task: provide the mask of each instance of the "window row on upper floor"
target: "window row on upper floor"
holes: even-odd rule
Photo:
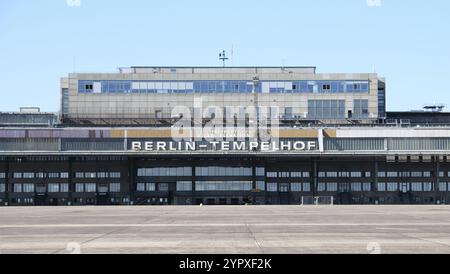
[[[154,81],[116,81],[110,80],[106,81],[84,80],[78,81],[78,93],[159,93],[163,94],[168,93],[266,93],[369,93],[369,81],[308,81],[304,80],[300,81],[262,81],[256,84],[251,81]]]

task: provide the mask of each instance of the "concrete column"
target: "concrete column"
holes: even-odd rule
[[[68,161],[67,166],[68,166],[67,170],[68,174],[68,182],[69,188],[68,201],[70,202],[70,206],[74,204],[73,197],[73,193],[75,193],[75,185],[73,182],[73,161],[74,161],[73,157],[68,157]]]
[[[11,189],[10,182],[10,178],[11,174],[10,169],[10,159],[8,158],[6,158],[5,179],[5,204],[10,205],[10,193]]]
[[[135,203],[134,198],[134,193],[136,190],[135,185],[135,172],[136,174],[135,160],[134,158],[128,157],[127,161],[128,163],[128,181],[129,189],[130,203]]]
[[[440,161],[439,156],[435,156],[435,162],[436,162],[435,166],[434,183],[434,188],[435,196],[434,194],[435,204],[437,201],[437,199],[441,200],[440,198],[440,193],[441,193],[439,188],[440,182],[440,175],[439,177],[440,169]],[[441,202],[443,201],[439,201]]]
[[[317,188],[318,186],[318,178],[319,166],[317,158],[312,158],[311,160],[312,166],[311,183],[312,181],[311,190],[313,196],[317,196],[318,194]]]
[[[318,142],[319,150],[320,152],[324,152],[324,133],[323,129],[319,129],[318,132]]]

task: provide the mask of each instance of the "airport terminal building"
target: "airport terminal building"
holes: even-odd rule
[[[450,114],[438,111],[386,112],[386,82],[376,74],[318,74],[315,67],[133,67],[119,69],[118,73],[75,73],[61,79],[61,109],[58,114],[44,113],[28,108],[16,113],[0,113],[0,205],[120,205],[273,204],[299,204],[314,197],[333,197],[335,204],[450,204]]]

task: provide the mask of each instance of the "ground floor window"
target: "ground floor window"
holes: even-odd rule
[[[366,192],[370,192],[371,190],[371,183],[363,183],[362,188],[363,186],[363,191]]]
[[[253,183],[249,181],[205,181],[203,182],[196,182],[196,191],[251,191],[253,187]]]
[[[351,183],[351,191],[357,192],[361,192],[362,190],[362,184],[360,183]]]
[[[156,191],[156,184],[154,183],[138,183],[137,186],[137,191],[140,192],[152,192]]]
[[[84,184],[80,183],[76,183],[78,184],[75,184],[75,192],[80,193],[84,192]]]
[[[6,191],[6,187],[5,184],[0,184],[0,193],[4,193]]]
[[[58,183],[50,183],[48,186],[48,192],[51,193],[58,193],[60,191],[60,187]]]
[[[192,191],[192,182],[188,181],[179,181],[181,182],[177,182],[177,191]]]
[[[392,192],[400,191],[399,190],[398,183],[394,183],[390,182],[392,183],[387,183],[387,191]]]
[[[427,182],[423,184],[423,190],[428,192],[433,191],[434,187],[433,189],[433,183]]]
[[[423,190],[422,183],[411,183],[411,191],[418,192],[424,191]]]
[[[302,190],[302,184],[300,183],[291,183],[291,192],[301,192]]]
[[[113,193],[117,193],[120,192],[121,188],[121,187],[120,183],[110,183],[109,186],[109,191]]]
[[[256,184],[256,189],[261,190],[259,191],[264,191],[266,190],[265,185],[265,181],[257,181]]]
[[[319,192],[325,192],[326,190],[326,184],[324,183],[319,183],[317,189]]]
[[[311,191],[311,187],[310,183],[303,183],[302,188],[303,186],[303,192],[309,192]]]
[[[276,183],[267,183],[267,191],[270,192],[277,192],[278,190],[278,184]]]
[[[337,192],[338,188],[338,184],[336,183],[327,183],[327,191],[330,192]]]
[[[22,193],[22,184],[14,184],[13,187],[13,192],[16,193]]]
[[[65,183],[61,183],[63,184],[60,184],[60,192],[64,193],[68,193],[69,191],[69,184]]]
[[[85,192],[89,193],[93,193],[96,192],[96,184],[94,183],[86,183],[85,186]]]

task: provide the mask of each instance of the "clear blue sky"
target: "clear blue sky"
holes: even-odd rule
[[[17,110],[20,106],[39,106],[46,111],[59,111],[59,78],[75,70],[79,72],[110,72],[121,66],[146,65],[219,65],[218,52],[222,49],[230,50],[234,44],[234,65],[316,65],[319,72],[371,72],[375,69],[380,75],[387,78],[388,88],[388,110],[420,109],[426,103],[445,103],[450,108],[450,42],[450,0],[381,0],[381,6],[369,6],[366,0],[246,0],[217,1],[209,0],[159,0],[82,0],[79,7],[68,5],[67,0],[0,0],[0,110],[5,111]]]

